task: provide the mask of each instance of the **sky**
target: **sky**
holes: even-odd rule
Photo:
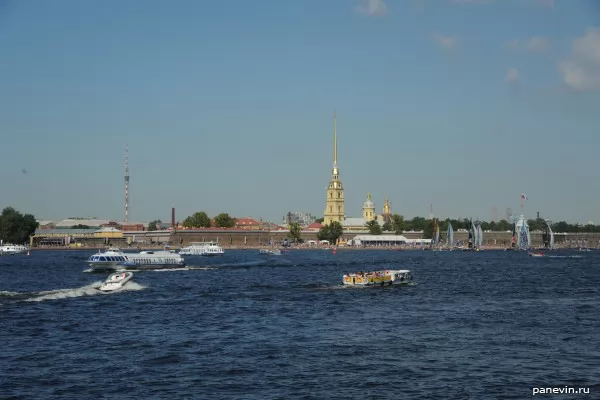
[[[122,220],[124,215],[124,148],[128,142],[130,171],[129,221],[170,220],[172,206],[179,221],[197,211],[280,222],[287,211],[303,211],[322,217],[333,160],[333,112],[337,112],[338,157],[347,217],[358,217],[368,192],[380,213],[386,194],[394,212],[409,218],[434,214],[440,217],[504,218],[507,207],[520,214],[522,192],[528,196],[522,211],[529,217],[541,216],[557,221],[600,223],[598,164],[600,137],[600,2],[589,0],[304,0],[300,1],[108,0],[3,1],[0,7],[0,207],[10,206],[48,221],[78,216]]]

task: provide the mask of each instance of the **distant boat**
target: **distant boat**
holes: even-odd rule
[[[555,250],[555,240],[553,232],[551,228],[550,221],[546,219],[546,231],[544,239],[545,244],[547,249],[554,250]]]
[[[515,249],[518,250],[528,250],[531,246],[531,238],[528,224],[526,218],[522,214],[515,223],[514,235]]]
[[[477,231],[476,240],[476,245],[477,249],[480,249],[482,247],[483,241],[483,234],[482,230],[481,225],[480,223],[477,223],[476,227]]]
[[[434,246],[438,246],[440,242],[440,233],[439,226],[437,220],[437,218],[434,218],[433,221],[433,239],[432,241]]]
[[[453,228],[450,222],[449,221],[448,226],[447,232],[446,243],[447,247],[452,248],[454,245],[454,233]]]
[[[474,227],[471,219],[470,224],[470,225],[468,233],[468,249],[472,249],[474,248],[475,234]]]

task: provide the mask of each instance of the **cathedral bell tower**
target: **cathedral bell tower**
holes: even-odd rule
[[[384,222],[391,222],[392,218],[392,215],[391,206],[388,199],[387,195],[386,193],[385,203],[384,201],[383,211],[382,215]]]
[[[324,225],[327,225],[334,221],[341,223],[344,219],[344,189],[339,177],[339,171],[337,163],[337,143],[336,120],[336,115],[334,112],[334,144],[333,163],[332,176],[327,189],[326,205],[324,213]]]

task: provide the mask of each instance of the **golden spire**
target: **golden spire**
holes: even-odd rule
[[[334,166],[337,166],[337,142],[336,123],[336,112],[334,112]]]

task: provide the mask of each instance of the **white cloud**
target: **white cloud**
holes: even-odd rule
[[[540,36],[536,36],[531,38],[524,42],[523,46],[526,51],[539,53],[548,51],[550,48],[550,42],[547,37]]]
[[[520,71],[516,68],[513,67],[508,69],[504,79],[505,82],[510,84],[519,81],[520,75]]]
[[[564,83],[577,90],[600,90],[600,28],[588,28],[584,36],[574,39],[572,46],[572,52],[569,58],[561,61],[558,67],[560,72],[563,76]]]
[[[506,46],[510,49],[515,51],[522,50],[529,52],[536,53],[544,53],[549,51],[551,47],[551,42],[547,37],[541,36],[535,36],[525,40],[514,39],[508,42]]]
[[[387,14],[387,6],[383,0],[363,0],[361,5],[357,5],[355,8],[359,13],[371,16],[383,16]]]
[[[555,1],[553,0],[536,0],[536,3],[541,6],[549,9],[554,10],[555,8]]]
[[[446,49],[452,50],[456,47],[458,43],[458,39],[455,37],[449,36],[445,36],[438,33],[433,33],[431,36],[434,41],[440,46]]]

